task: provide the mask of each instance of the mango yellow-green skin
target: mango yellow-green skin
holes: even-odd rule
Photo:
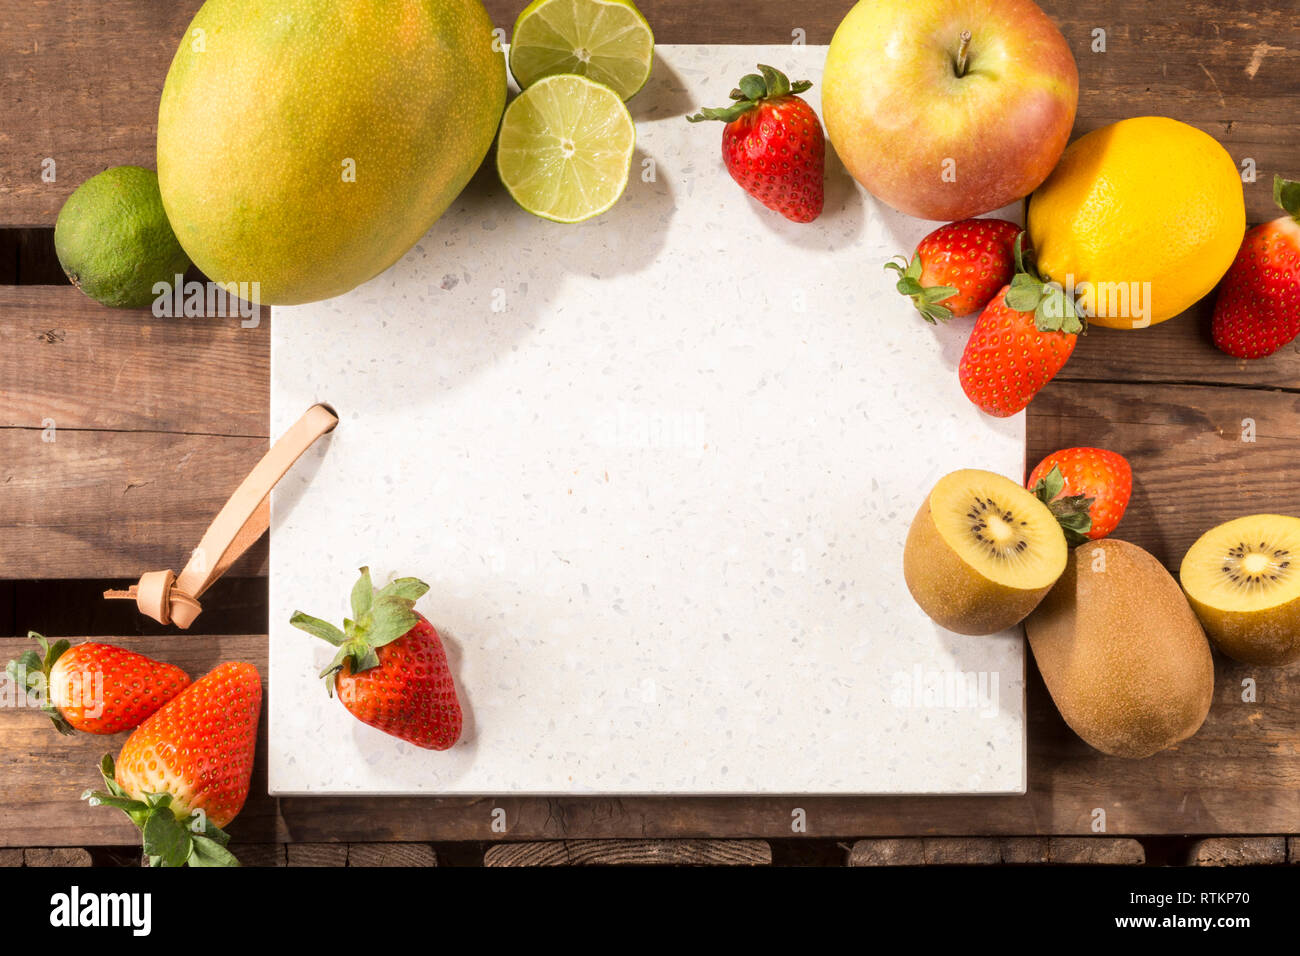
[[[262,304],[296,304],[339,295],[386,269],[418,241],[467,184],[489,149],[504,106],[506,87],[504,53],[494,47],[493,26],[480,0],[207,0],[188,27],[166,78],[159,111],[158,171],[163,203],[181,245],[208,277],[219,282],[257,282]]]
[[[1300,597],[1281,605],[1252,612],[1226,611],[1203,603],[1184,590],[1188,600],[1211,641],[1223,653],[1236,660],[1254,665],[1281,666],[1300,660]]]
[[[910,526],[904,550],[904,579],[915,601],[930,618],[946,629],[967,635],[988,635],[1007,629],[1024,620],[1050,590],[1051,584],[1035,589],[1014,588],[989,579],[965,561],[944,539],[934,520],[928,494]]]
[[[1061,579],[1025,622],[1029,643],[1050,694],[1066,723],[1088,744],[1106,754],[1134,758],[1147,757],[1191,737],[1203,724],[1214,694],[1214,668],[1209,642],[1177,582],[1151,554],[1129,543],[1109,538],[1084,544],[1072,551]]]

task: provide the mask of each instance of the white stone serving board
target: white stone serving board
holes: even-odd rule
[[[964,398],[954,370],[972,319],[932,330],[895,291],[881,264],[935,227],[894,213],[863,192],[829,156],[826,213],[812,225],[793,225],[746,197],[720,164],[721,124],[689,125],[681,116],[699,105],[721,105],[738,77],[765,61],[816,83],[806,98],[818,108],[824,47],[660,46],[649,85],[631,103],[640,142],[625,197],[604,217],[575,227],[544,222],[519,210],[497,182],[492,160],[428,235],[390,271],[333,301],[273,310],[272,431],[279,435],[315,400],[334,404],[342,424],[306,456],[274,493],[271,550],[270,790],[274,794],[518,794],[997,793],[1024,792],[1024,658],[1020,633],[968,638],[937,628],[911,601],[902,578],[902,547],[912,515],[936,478],[961,466],[1023,477],[1024,416],[999,421],[982,415]],[[450,752],[424,752],[355,721],[315,678],[332,649],[287,624],[295,608],[341,622],[356,569],[368,563],[379,580],[414,574],[432,585],[418,606],[443,635],[465,712],[464,736]],[[983,704],[935,692],[961,675],[987,681]]]

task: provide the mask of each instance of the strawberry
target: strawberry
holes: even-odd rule
[[[330,665],[320,674],[331,697],[336,690],[346,709],[364,723],[425,749],[446,750],[456,743],[462,728],[462,714],[442,643],[434,627],[412,607],[430,586],[414,578],[400,578],[375,592],[368,569],[363,567],[351,595],[353,619],[344,619],[344,631],[327,622],[296,611],[289,623],[340,648]]]
[[[227,866],[239,864],[225,847],[229,837],[222,830],[242,809],[250,785],[261,705],[262,685],[255,666],[241,662],[222,663],[144,721],[123,745],[116,767],[110,754],[100,763],[106,790],[82,793],[93,804],[120,807],[142,831],[145,851],[152,866]]]
[[[1014,254],[1018,270],[1011,283],[998,292],[979,316],[959,362],[959,380],[967,396],[979,408],[992,416],[1007,417],[1024,409],[1041,388],[1055,376],[1068,360],[1084,327],[1070,298],[1057,286],[1046,284],[1025,260],[1021,237],[1016,237]]]
[[[792,85],[784,74],[769,66],[759,64],[760,74],[747,74],[730,94],[733,104],[720,109],[706,108],[686,118],[691,122],[723,120],[722,158],[733,179],[747,192],[768,207],[795,222],[806,223],[818,218],[824,206],[825,137],[819,118],[807,102],[797,95],[812,87],[811,81],[798,81]]]
[[[71,734],[78,730],[93,734],[113,734],[134,728],[188,686],[191,678],[178,667],[109,644],[85,643],[73,647],[66,639],[50,643],[34,630],[27,635],[39,643],[42,653],[29,651],[9,662],[6,669],[16,685],[43,702],[41,708],[61,734]]]
[[[1300,183],[1274,176],[1274,200],[1288,215],[1248,230],[1239,251],[1221,284],[1212,319],[1212,337],[1217,347],[1233,357],[1252,359],[1266,357],[1292,341],[1300,332]]]
[[[1044,458],[1031,472],[1026,486],[1056,514],[1071,546],[1105,537],[1114,531],[1122,518],[1132,493],[1133,479],[1131,466],[1124,457],[1113,451],[1089,447],[1075,447],[1057,451]]]
[[[914,306],[927,321],[936,324],[956,316],[965,316],[982,310],[998,291],[1010,283],[1015,273],[1014,244],[1022,229],[1018,224],[998,219],[968,219],[939,227],[920,241],[910,261],[899,255],[884,265],[899,274],[896,290],[912,299]]]

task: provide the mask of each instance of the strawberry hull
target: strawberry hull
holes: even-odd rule
[[[320,675],[331,694],[336,693],[346,709],[365,724],[426,750],[448,750],[459,740],[463,720],[453,677],[438,633],[424,616],[414,611],[414,603],[428,591],[429,585],[413,577],[398,578],[379,590],[374,589],[368,568],[363,567],[351,594],[352,618],[346,620],[342,630],[326,621],[296,611],[289,621],[292,625],[339,648],[333,660]]]
[[[933,323],[976,313],[984,309],[997,293],[1011,282],[1016,272],[1015,245],[1023,230],[1017,223],[997,219],[968,219],[939,227],[921,240],[910,260],[900,256],[885,265],[898,273],[897,292],[910,298],[922,317]]]
[[[1023,311],[1010,305],[1014,284],[999,292],[982,312],[963,351],[958,370],[960,384],[970,401],[986,413],[995,417],[1008,417],[1022,411],[1039,391],[1060,371],[1072,354],[1077,343],[1077,333],[1041,328],[1036,311]]]
[[[71,647],[67,640],[48,641],[34,630],[27,635],[38,643],[42,652],[27,651],[5,667],[13,682],[38,698],[45,697],[42,709],[60,733],[69,734],[78,731],[106,736],[133,729],[189,686],[190,677],[180,668],[110,644],[90,642]]]
[[[797,223],[810,223],[822,214],[824,205],[825,135],[816,111],[799,95],[812,85],[805,79],[792,84],[782,71],[760,63],[758,73],[744,75],[732,93],[733,103],[726,108],[706,108],[686,118],[693,123],[715,120],[725,122],[722,138],[722,159],[733,180],[766,207]]]
[[[425,749],[440,751],[450,749],[460,737],[463,717],[441,640],[433,626],[418,614],[419,623],[398,640],[376,649],[379,667],[354,673],[350,663],[345,663],[336,680],[336,692],[346,708],[362,722]]]

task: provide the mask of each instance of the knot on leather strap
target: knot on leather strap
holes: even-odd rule
[[[338,423],[337,415],[327,406],[317,403],[280,437],[234,492],[213,521],[178,578],[171,570],[148,572],[142,575],[138,583],[125,590],[104,591],[105,599],[134,599],[141,613],[163,624],[174,624],[183,629],[188,628],[202,610],[198,599],[269,527],[271,489],[300,456],[322,435],[332,430]]]
[[[172,570],[145,572],[138,583],[125,590],[111,590],[103,592],[106,599],[134,599],[141,613],[165,625],[172,623],[183,629],[188,628],[201,611],[201,606],[196,598],[175,587],[176,578]]]

